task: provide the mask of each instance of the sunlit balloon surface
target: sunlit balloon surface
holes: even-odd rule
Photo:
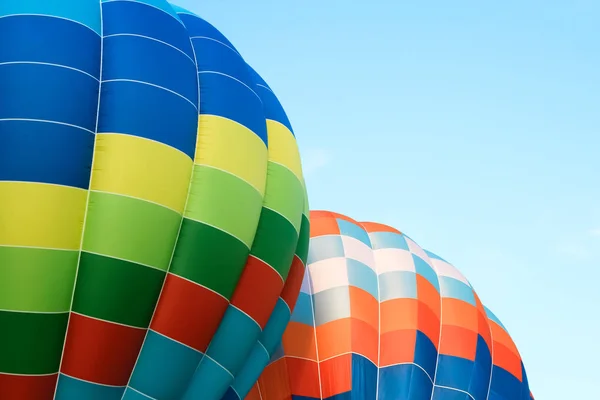
[[[0,400],[221,399],[242,368],[255,377],[261,373],[246,363],[268,324],[282,333],[302,282],[309,232],[306,197],[298,150],[290,122],[272,90],[247,64],[232,44],[215,28],[196,15],[161,0],[4,0],[0,1],[0,287]]]
[[[270,351],[271,362],[249,394],[247,385],[232,386],[249,400],[315,399],[352,400],[527,400],[532,399],[523,363],[514,343],[501,323],[482,303],[467,279],[455,268],[441,257],[424,250],[406,235],[391,227],[374,223],[360,223],[343,215],[322,211],[311,211],[310,249],[305,277],[299,297],[281,346],[264,346]]]

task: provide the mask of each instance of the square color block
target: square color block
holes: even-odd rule
[[[329,322],[350,317],[351,315],[350,295],[348,286],[343,286],[341,287],[337,287],[316,293],[313,297],[315,317],[315,322],[316,326],[320,326]]]
[[[316,327],[316,331],[319,360],[324,360],[347,353],[351,352],[351,337],[352,327],[350,318],[338,320]]]
[[[123,386],[127,384],[143,342],[146,333],[146,329],[133,328],[102,321],[75,314],[71,314],[63,356],[61,372],[75,378],[104,385]]]
[[[208,289],[169,273],[166,279],[162,293],[157,306],[156,312],[150,327],[157,332],[202,352],[206,350],[224,315],[229,303],[224,297]]]
[[[315,329],[311,326],[306,325],[294,322],[290,322],[282,337],[282,344],[286,355],[292,357],[297,357],[317,361],[316,336]]]

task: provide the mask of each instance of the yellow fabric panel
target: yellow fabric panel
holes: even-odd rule
[[[247,182],[258,190],[263,197],[265,192],[268,155],[267,149],[263,141],[252,131],[236,122],[228,119],[212,115],[199,115],[199,121],[195,163],[199,165],[205,165],[229,172]]]
[[[0,182],[0,245],[35,247],[71,250],[79,250],[87,199],[87,190],[64,186],[24,182]]]
[[[164,144],[135,136],[119,134],[104,134],[97,134],[94,160],[91,190],[125,195],[136,198],[153,202],[183,213],[190,181],[193,162],[187,155],[176,149]]]
[[[267,120],[267,127],[269,147],[269,160],[285,166],[293,172],[302,183],[303,177],[300,156],[296,140],[292,133],[281,123],[271,120]]]

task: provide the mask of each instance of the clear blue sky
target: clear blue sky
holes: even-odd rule
[[[181,0],[177,3],[193,10],[220,29],[275,90],[286,109],[301,145],[312,209],[332,209],[358,219],[383,222],[401,229],[423,246],[451,261],[469,278],[485,304],[495,312],[512,334],[526,363],[533,392],[539,400],[593,399],[600,345],[597,337],[600,325],[600,123],[600,2],[596,0],[540,1],[351,1]]]

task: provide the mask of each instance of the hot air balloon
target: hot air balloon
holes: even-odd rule
[[[292,301],[294,289],[302,283],[309,231],[308,210],[299,154],[291,124],[273,92],[221,33],[197,15],[161,0],[2,0],[0,8],[0,138],[0,399],[7,400],[218,399],[224,395],[260,340],[270,318],[277,320],[281,301]]]
[[[485,308],[469,282],[455,267],[440,257],[423,249],[408,236],[391,227],[375,223],[360,223],[341,214],[323,211],[311,211],[310,246],[305,276],[299,297],[280,346],[275,346],[269,364],[254,387],[238,395],[249,400],[371,399],[388,400],[528,400],[532,398],[521,358],[506,330],[494,315]]]

